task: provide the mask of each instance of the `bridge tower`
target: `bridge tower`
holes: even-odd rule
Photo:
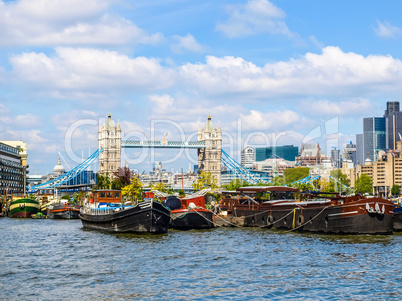
[[[209,114],[207,124],[203,129],[199,128],[197,138],[198,141],[204,141],[206,147],[198,149],[198,165],[200,171],[206,171],[211,173],[217,180],[218,186],[222,185],[221,184],[221,166],[222,144],[222,135],[220,125],[218,125],[218,129],[215,129],[212,123],[211,117]]]
[[[115,172],[117,171],[120,166],[121,158],[121,130],[119,122],[116,124],[111,118],[110,111],[108,117],[105,121],[105,125],[103,127],[100,123],[98,133],[98,145],[99,149],[105,148],[104,150],[99,156],[99,174],[103,175],[107,173],[111,176]]]

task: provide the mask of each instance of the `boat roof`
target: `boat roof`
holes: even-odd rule
[[[299,192],[299,189],[285,186],[250,186],[246,187],[242,187],[235,189],[238,191],[240,191],[246,193],[268,192]]]

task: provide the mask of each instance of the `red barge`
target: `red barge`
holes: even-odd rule
[[[171,209],[170,217],[171,215],[171,220],[170,224],[171,228],[179,230],[204,229],[210,229],[215,227],[213,220],[213,212],[209,210],[205,209],[205,195],[198,195],[194,196],[191,196],[180,199],[174,196],[167,197],[164,201],[164,205]]]
[[[323,192],[319,193],[301,194],[298,189],[287,187],[272,186],[268,187],[260,187],[246,187],[238,188],[235,195],[231,194],[223,197],[221,210],[225,210],[234,217],[243,217],[245,226],[254,226],[288,230],[344,234],[391,234],[393,230],[393,213],[394,205],[391,201],[377,197],[369,198],[360,195],[352,196],[345,196]],[[262,200],[257,196],[264,193],[269,195],[269,200]]]

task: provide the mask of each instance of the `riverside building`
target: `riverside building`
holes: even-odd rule
[[[3,195],[13,195],[25,193],[26,166],[26,156],[23,156],[24,151],[26,155],[26,149],[22,149],[19,147],[14,147],[5,143],[6,142],[0,142],[0,193]],[[23,157],[25,158],[25,167],[23,164]]]
[[[350,177],[351,187],[355,187],[355,183],[357,178],[364,174],[368,175],[373,180],[373,194],[383,197],[389,197],[393,185],[402,186],[402,141],[397,141],[397,149],[393,150],[389,150],[389,152],[381,151],[378,153],[377,160],[373,162],[368,158],[365,160],[365,164],[356,166],[352,168],[341,170]]]

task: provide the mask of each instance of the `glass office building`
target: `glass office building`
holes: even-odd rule
[[[386,129],[386,149],[388,150],[392,149],[396,149],[396,142],[401,140],[402,130],[402,113],[400,110],[399,102],[387,102],[387,108],[384,114]]]
[[[260,148],[256,148],[255,151],[256,161],[263,161],[267,159],[278,157],[282,158],[288,161],[295,161],[295,158],[298,156],[299,148],[295,146],[291,145],[285,145],[283,146],[279,146]]]
[[[376,161],[378,152],[386,149],[386,118],[382,117],[371,117],[363,119],[363,153],[364,159],[369,158],[372,162]]]

